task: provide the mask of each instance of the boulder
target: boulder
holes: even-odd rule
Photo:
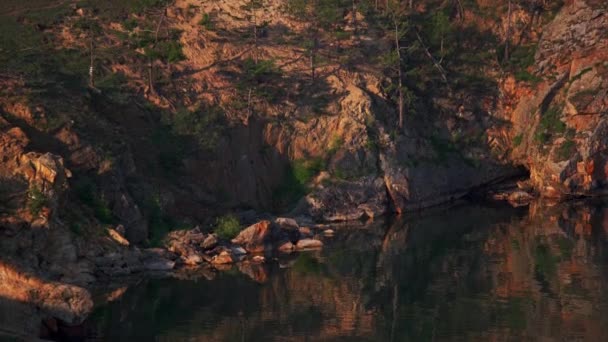
[[[323,247],[323,243],[321,241],[313,239],[303,239],[299,241],[298,242],[296,246],[298,250],[313,249],[318,249]]]
[[[246,228],[237,235],[232,241],[232,243],[243,246],[248,252],[256,253],[265,251],[272,242],[273,238],[272,226],[271,222],[266,219]]]
[[[233,263],[233,259],[231,253],[227,251],[222,251],[221,253],[217,255],[212,258],[211,262],[216,265],[222,265],[229,264]]]
[[[278,251],[285,253],[290,253],[294,251],[295,250],[295,246],[291,241],[287,241],[278,245]]]
[[[129,246],[130,244],[128,240],[120,233],[118,231],[111,228],[108,228],[107,230],[108,234],[113,240],[121,245],[125,246]]]
[[[211,249],[215,247],[217,245],[218,241],[218,240],[215,234],[209,234],[205,239],[200,245],[201,248],[205,250]]]
[[[280,217],[276,219],[275,218],[275,222],[280,228],[290,230],[296,230],[300,227],[299,226],[295,219],[291,218],[288,218]]]

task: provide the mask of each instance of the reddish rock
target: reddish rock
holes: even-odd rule
[[[211,262],[216,265],[222,265],[229,264],[233,263],[233,259],[231,254],[230,253],[226,251],[222,251],[221,253],[213,257],[212,261]]]
[[[321,241],[312,239],[305,239],[298,241],[298,242],[296,246],[298,250],[309,249],[318,249],[323,247],[323,243]]]
[[[295,248],[295,246],[292,242],[288,241],[279,245],[278,249],[280,252],[289,253],[293,252]]]
[[[248,252],[255,253],[263,252],[271,242],[272,238],[271,226],[271,222],[267,220],[264,220],[257,223],[246,228],[238,234],[238,236],[232,240],[232,243],[240,245],[244,247]]]

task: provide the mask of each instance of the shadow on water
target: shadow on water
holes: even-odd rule
[[[121,292],[108,304],[98,307],[83,327],[86,340],[130,341],[135,340],[274,341],[328,341],[523,340],[534,339],[603,340],[608,336],[604,328],[608,322],[608,299],[606,294],[608,255],[608,204],[603,202],[581,202],[551,206],[540,203],[523,209],[469,205],[434,211],[361,227],[336,227],[336,236],[328,240],[323,251],[303,253],[262,265],[245,264],[218,274],[213,280],[171,279],[146,280]]]
[[[372,341],[433,340],[474,340],[569,339],[601,340],[607,337],[604,327],[608,321],[608,302],[606,297],[608,206],[601,201],[552,206],[534,204],[528,209],[480,206],[462,206],[359,228],[338,228],[336,235],[321,252],[306,253],[262,266],[248,265],[260,269],[223,272],[213,281],[169,280],[151,280],[129,289],[125,295],[111,304],[98,309],[88,323],[88,338],[108,340],[158,339],[163,340],[199,339],[207,341],[360,340]]]

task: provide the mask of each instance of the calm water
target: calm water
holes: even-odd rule
[[[408,217],[404,220],[367,227],[340,229],[322,252],[306,253],[262,266],[251,266],[220,273],[212,280],[149,280],[128,288],[123,296],[98,309],[88,323],[88,338],[117,341],[153,340],[232,341],[419,341],[442,340],[580,340],[599,341],[608,339],[608,205],[601,203],[574,204],[547,208],[540,205],[520,209],[467,206],[426,213],[424,217]]]

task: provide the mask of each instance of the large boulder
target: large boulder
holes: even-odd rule
[[[232,240],[232,243],[243,246],[248,252],[257,253],[272,249],[272,244],[276,237],[276,232],[272,223],[267,220],[263,220],[244,229]]]

